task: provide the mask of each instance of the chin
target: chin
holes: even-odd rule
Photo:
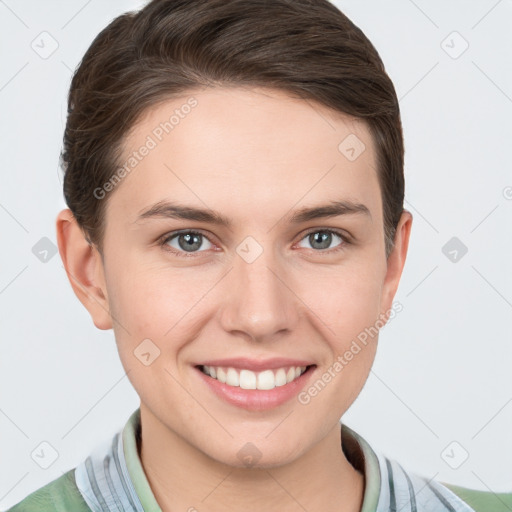
[[[256,441],[254,443],[250,441],[233,443],[223,449],[221,448],[221,453],[204,453],[208,456],[215,460],[219,463],[236,468],[243,469],[269,469],[279,467],[290,463],[300,456],[296,449],[291,447],[289,449],[277,440],[274,444],[267,441],[266,443]]]

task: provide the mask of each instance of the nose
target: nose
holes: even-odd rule
[[[278,258],[275,258],[271,250],[264,250],[254,261],[250,262],[235,254],[233,267],[224,284],[225,288],[225,298],[220,316],[223,329],[232,334],[238,334],[243,333],[247,339],[261,342],[269,340],[293,331],[299,320],[299,314],[300,300],[295,296],[289,283],[290,279],[283,264],[279,264]]]

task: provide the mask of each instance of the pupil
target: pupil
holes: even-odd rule
[[[181,248],[185,250],[190,252],[192,250],[197,249],[201,246],[200,239],[201,235],[195,234],[184,234],[179,237],[179,244]],[[182,244],[182,239],[186,240],[184,244]]]
[[[322,249],[328,248],[331,242],[332,235],[330,233],[324,232],[317,232],[312,234],[310,238],[314,241],[312,243],[310,239],[310,241],[312,246],[314,247],[314,243],[320,242],[321,247],[316,247]]]

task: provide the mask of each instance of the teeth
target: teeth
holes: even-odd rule
[[[275,388],[275,378],[274,374],[272,370],[265,370],[265,371],[258,373],[257,380],[257,389],[264,390],[269,390]]]
[[[257,382],[256,375],[254,372],[247,370],[241,370],[240,373],[240,377],[239,386],[244,389],[256,389],[256,384]]]
[[[239,371],[231,367],[227,368],[208,366],[202,366],[202,372],[221,382],[234,387],[239,387],[243,389],[249,389],[270,390],[278,386],[282,386],[291,382],[303,374],[306,368],[305,366],[301,367],[280,368],[276,370],[266,370],[256,373],[250,370],[244,369]]]
[[[281,386],[286,384],[287,382],[286,374],[285,370],[281,368],[282,369],[277,370],[275,377],[275,385],[277,386]]]
[[[226,380],[226,384],[230,385],[231,386],[238,387],[240,383],[239,379],[239,375],[237,371],[233,368],[228,368]],[[211,372],[210,375],[211,377]]]
[[[215,368],[211,367],[209,372],[210,376],[217,379],[218,380],[222,383],[226,383],[226,375],[225,371],[221,368],[218,368],[216,373]]]

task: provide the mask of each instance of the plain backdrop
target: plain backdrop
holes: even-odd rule
[[[403,304],[403,311],[382,330],[376,361],[364,390],[342,420],[362,435],[377,450],[426,477],[483,490],[512,491],[512,322],[512,170],[512,2],[508,0],[387,0],[339,0],[335,4],[364,31],[377,48],[400,97],[406,149],[406,208],[415,216],[408,258],[396,299]],[[0,0],[0,71],[1,153],[0,217],[1,231],[0,302],[0,509],[4,509],[81,462],[99,442],[111,438],[140,403],[119,362],[112,331],[98,331],[68,285],[59,255],[53,253],[56,214],[64,206],[58,160],[66,118],[66,97],[72,73],[95,36],[118,14],[142,7],[142,1],[56,0]],[[45,470],[35,454],[44,452],[55,459]]]

